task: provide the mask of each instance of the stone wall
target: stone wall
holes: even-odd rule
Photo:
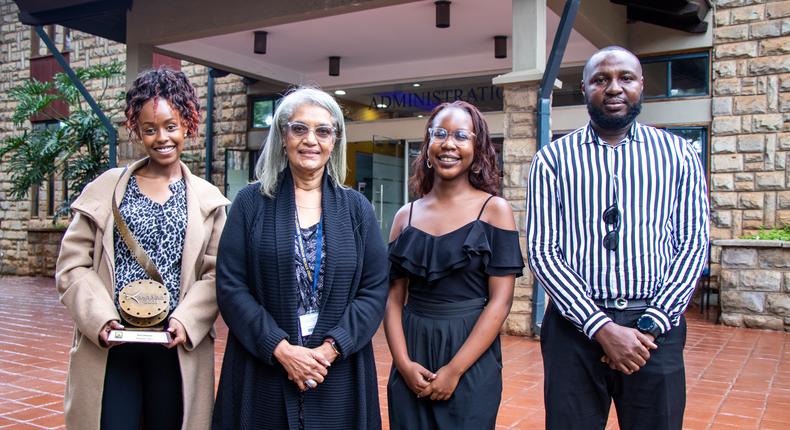
[[[713,88],[710,194],[712,207],[711,233],[712,239],[729,239],[756,232],[760,227],[772,227],[790,224],[790,193],[788,169],[788,159],[790,152],[790,54],[790,1],[742,0],[716,0],[712,80]],[[713,261],[718,261],[715,247]]]
[[[7,173],[0,168],[0,274],[29,275],[53,275],[57,243],[46,245],[42,241],[49,239],[60,243],[53,234],[41,234],[41,225],[52,225],[52,219],[45,214],[46,184],[39,191],[41,205],[38,213],[31,214],[31,197],[18,201],[10,199],[7,193],[9,185]],[[17,102],[8,97],[8,90],[30,76],[31,28],[18,22],[18,10],[13,0],[0,0],[0,139],[17,132],[9,119]],[[224,182],[224,156],[226,148],[244,148],[246,144],[246,87],[239,76],[231,75],[216,79],[213,116],[214,122],[214,145],[212,171],[212,182],[220,188]],[[70,60],[71,67],[83,67],[99,63],[105,64],[114,60],[125,62],[126,52],[125,45],[72,30]],[[199,136],[187,142],[183,158],[195,175],[205,176],[205,123],[206,113],[204,109]],[[196,88],[205,109],[208,73],[206,67],[182,61],[182,68]],[[116,123],[119,131],[118,164],[122,165],[140,157],[142,153],[140,145],[131,142],[121,124]],[[86,84],[88,89],[96,98],[104,91],[105,100],[123,93],[126,88],[125,77],[120,77],[105,87],[96,82]],[[58,187],[55,193],[57,204],[62,194]],[[62,33],[62,28],[58,28],[58,39]],[[41,54],[46,49],[42,43]],[[60,181],[56,181],[56,186],[60,187]]]
[[[714,242],[722,248],[720,281],[721,289],[721,322],[726,325],[755,328],[790,331],[790,242],[781,241],[724,240]]]
[[[522,251],[526,258],[525,235],[525,204],[528,175],[532,159],[537,150],[536,129],[536,111],[539,82],[514,85],[505,85],[504,90],[504,101],[505,123],[503,151],[504,166],[503,187],[503,195],[511,204],[519,233]],[[506,333],[514,335],[533,335],[532,318],[532,299],[534,279],[529,267],[525,267],[523,276],[516,280],[514,299],[511,312],[503,328]]]
[[[46,221],[42,223],[32,222],[27,231],[28,263],[28,276],[53,276],[63,234],[66,227],[65,225],[54,225],[50,222]]]

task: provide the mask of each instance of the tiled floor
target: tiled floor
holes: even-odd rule
[[[691,429],[790,429],[790,334],[753,330],[727,328],[703,320],[698,312],[690,312],[686,356],[688,399],[684,427]],[[62,400],[71,335],[71,323],[57,299],[52,280],[43,278],[0,278],[0,428],[17,429],[63,428]],[[504,389],[498,424],[498,428],[543,428],[542,371],[539,343],[530,339],[506,336],[504,340]],[[381,331],[374,339],[378,366],[383,419],[386,424],[386,382],[391,360]],[[219,341],[217,351],[220,359],[225,341]],[[222,340],[227,334],[223,324],[220,331]],[[613,418],[608,427],[618,428]]]

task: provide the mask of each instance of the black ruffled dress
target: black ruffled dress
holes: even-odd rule
[[[498,228],[480,220],[485,203],[477,219],[456,230],[440,236],[434,236],[411,226],[411,207],[408,225],[389,246],[389,257],[391,264],[390,279],[409,278],[408,299],[403,311],[403,326],[409,357],[434,373],[449,362],[461,347],[471,332],[488,299],[488,277],[514,274],[521,277],[524,265],[517,232]],[[388,384],[388,410],[391,429],[398,429],[494,429],[501,397],[502,385],[501,371],[502,365],[500,342],[498,337],[461,378],[453,396],[448,401],[433,401],[427,398],[418,399],[408,387],[393,364]]]

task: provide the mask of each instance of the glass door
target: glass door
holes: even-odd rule
[[[348,157],[349,173],[346,185],[351,186],[366,196],[373,206],[380,231],[384,240],[388,242],[389,234],[393,219],[398,210],[405,202],[406,179],[405,149],[403,141],[380,136],[373,136],[373,140],[366,142],[354,142],[348,144]]]
[[[405,164],[404,145],[401,141],[379,136],[373,136],[372,170],[372,188],[371,192],[372,202],[384,241],[389,242],[388,238],[394,217],[397,212],[404,203]]]

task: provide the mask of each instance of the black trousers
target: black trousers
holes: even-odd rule
[[[686,394],[683,355],[686,337],[686,323],[683,317],[680,325],[657,338],[658,349],[651,351],[651,356],[646,365],[630,376],[611,369],[599,360],[603,355],[603,348],[596,342],[589,339],[560,314],[554,305],[550,304],[545,315],[541,329],[541,348],[544,366],[544,395],[547,429],[571,430],[580,429],[605,429],[611,403],[614,401],[620,428],[624,430],[636,429],[645,430],[649,429],[664,430],[682,428]],[[644,313],[640,310],[604,311],[616,324],[635,328],[637,319]]]
[[[181,377],[177,350],[154,344],[127,343],[110,348],[104,382],[104,392],[102,401],[101,430],[180,429],[182,424],[183,408]]]

